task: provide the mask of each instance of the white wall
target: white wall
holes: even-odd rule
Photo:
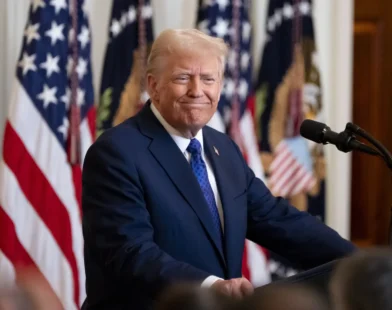
[[[316,11],[319,18],[317,21],[318,39],[321,54],[320,59],[321,71],[324,76],[324,101],[327,107],[326,111],[326,121],[332,129],[339,132],[344,130],[346,123],[352,120],[352,94],[353,30],[354,8],[353,0],[346,1],[336,0],[330,1],[320,0],[316,2]],[[351,163],[351,154],[345,154],[336,150],[336,148],[329,147],[327,155],[328,161],[328,167],[327,174],[329,177],[327,184],[327,192],[328,190],[326,215],[328,224],[334,228],[345,237],[349,238],[350,228]]]
[[[318,43],[326,121],[333,130],[342,130],[346,122],[351,121],[351,74],[352,52],[352,28],[353,0],[314,0],[315,7],[314,11],[316,34]],[[2,138],[9,97],[17,59],[21,45],[24,26],[26,22],[29,0],[0,0],[0,42],[2,49],[0,56],[0,134]],[[349,215],[350,169],[351,158],[347,155],[339,152],[331,147],[327,147],[328,178],[327,187],[328,192],[327,203],[327,223],[345,237],[349,237]],[[87,0],[87,8],[90,13],[90,19],[93,35],[93,42],[92,55],[95,91],[99,90],[100,77],[105,49],[108,24],[112,0]],[[152,0],[155,13],[154,28],[156,35],[165,28],[174,27],[184,27],[189,28],[194,26],[198,0]],[[253,0],[252,20],[254,27],[254,41],[253,52],[256,72],[260,59],[264,36],[264,28],[267,0]]]

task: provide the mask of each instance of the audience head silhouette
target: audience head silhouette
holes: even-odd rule
[[[282,283],[278,284],[273,284],[260,289],[256,289],[254,295],[253,295],[237,305],[237,310],[327,310],[326,301],[314,290],[307,286],[296,284],[285,284]]]
[[[342,260],[338,265],[332,278],[330,289],[334,309],[339,310],[365,310],[369,309],[387,310],[392,309],[392,249],[372,249],[358,252],[352,256]]]
[[[161,295],[156,305],[155,310],[227,310],[231,305],[232,300],[228,297],[212,289],[202,288],[196,285],[176,285],[164,291]]]

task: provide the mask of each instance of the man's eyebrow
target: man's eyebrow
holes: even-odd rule
[[[173,70],[172,73],[173,74],[191,74],[191,70],[183,68],[177,68]]]
[[[193,75],[191,70],[185,69],[177,69],[173,71],[172,70],[172,75],[179,75],[183,74],[186,75]],[[202,72],[201,71],[200,76],[215,76],[219,74],[216,72]]]

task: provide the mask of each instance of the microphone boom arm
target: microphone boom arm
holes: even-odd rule
[[[378,141],[370,134],[358,126],[350,122],[346,124],[346,128],[345,131],[355,134],[363,138],[373,145],[378,151],[378,155],[382,157],[384,160],[389,169],[392,170],[392,156],[390,152]]]
[[[358,126],[350,122],[346,124],[346,126],[345,131],[349,132],[352,134],[356,134],[361,137],[368,141],[370,143],[378,150],[379,154],[384,160],[384,161],[390,170],[392,171],[392,156],[388,149],[378,141],[370,134]],[[388,242],[391,247],[392,245],[392,217],[391,215],[389,226]],[[392,210],[391,208],[391,212],[392,214]]]

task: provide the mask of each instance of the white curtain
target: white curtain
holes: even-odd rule
[[[325,107],[326,121],[334,130],[339,131],[343,130],[346,123],[351,120],[351,85],[353,0],[314,0],[314,17],[322,80],[323,98]],[[17,60],[21,46],[23,33],[30,0],[0,0],[0,41],[1,45],[0,62],[0,135],[2,137]],[[349,225],[351,160],[349,155],[343,154],[331,147],[327,147],[327,163],[328,167],[327,192],[327,223],[345,237],[349,238]],[[99,89],[102,65],[106,45],[108,24],[112,0],[87,0],[86,4],[89,13],[93,39],[92,48],[92,55],[94,82],[96,93]],[[198,0],[152,0],[154,11],[154,30],[156,35],[165,28],[190,28],[194,26]],[[256,73],[260,61],[264,37],[264,24],[268,0],[253,0],[251,17],[254,28],[253,43],[254,68]]]

